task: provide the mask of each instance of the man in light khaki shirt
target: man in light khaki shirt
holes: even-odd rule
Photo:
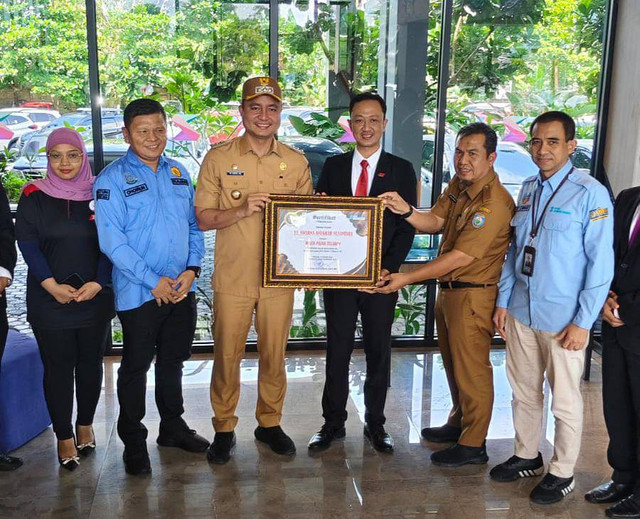
[[[264,208],[271,194],[312,194],[312,183],[308,163],[303,154],[275,140],[282,108],[282,92],[276,81],[268,77],[255,77],[244,83],[240,111],[245,129],[245,135],[210,150],[205,158],[199,175],[195,201],[198,222],[202,230],[217,229],[213,279],[214,297],[214,366],[211,384],[211,400],[214,412],[213,423],[216,435],[207,455],[210,462],[222,464],[230,460],[230,452],[236,441],[234,430],[238,420],[235,413],[240,391],[240,367],[248,334],[255,311],[258,339],[259,365],[256,439],[265,443],[277,454],[291,455],[295,453],[295,445],[279,426],[286,389],[286,375],[284,359],[293,310],[293,289],[262,288],[264,224]]]

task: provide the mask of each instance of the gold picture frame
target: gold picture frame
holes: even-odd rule
[[[381,267],[382,236],[384,207],[381,199],[372,197],[303,196],[292,195],[271,195],[265,211],[264,256],[263,287],[312,288],[372,288],[379,278]]]

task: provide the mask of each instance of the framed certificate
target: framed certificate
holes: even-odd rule
[[[264,287],[360,288],[373,287],[379,278],[381,259],[383,208],[382,199],[369,197],[299,196],[283,195],[271,195],[265,213],[264,269],[263,282]]]

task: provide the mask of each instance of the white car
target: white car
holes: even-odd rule
[[[16,144],[20,136],[24,134],[41,128],[60,116],[59,112],[52,110],[33,108],[9,108],[7,109],[0,109],[0,125],[4,127],[4,135],[0,131],[0,150],[6,148],[10,148]]]

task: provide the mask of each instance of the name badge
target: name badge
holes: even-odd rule
[[[225,173],[229,176],[244,176],[244,171],[234,170],[230,170],[232,171],[228,171]]]
[[[124,191],[125,197],[127,197],[135,195],[148,190],[148,186],[145,184],[140,184],[140,185],[127,189]]]
[[[183,185],[187,186],[189,185],[189,181],[185,178],[171,178],[171,181],[173,185]]]
[[[524,252],[522,270],[522,274],[528,276],[532,276],[534,271],[535,260],[536,250],[533,246],[524,246]]]

